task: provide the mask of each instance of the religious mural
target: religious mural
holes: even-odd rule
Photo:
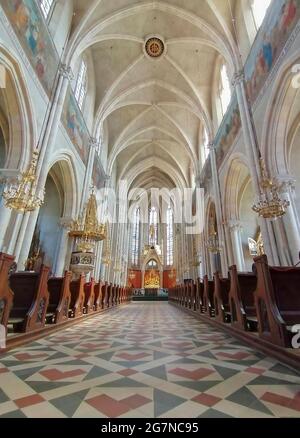
[[[212,180],[211,164],[211,160],[209,156],[208,159],[207,159],[202,173],[201,180],[201,188],[203,188],[206,195],[209,191],[209,186]]]
[[[221,125],[218,132],[215,140],[217,160],[217,166],[220,167],[220,166],[237,136],[240,130],[241,126],[241,118],[236,93],[234,93],[229,107],[224,117]]]
[[[102,165],[101,165],[99,156],[96,154],[93,167],[92,180],[95,188],[99,190],[103,188],[104,188],[105,183],[105,179],[104,176],[101,171]]]
[[[276,0],[272,4],[268,13],[258,34],[246,63],[245,68],[245,74],[248,96],[251,102],[254,103],[260,92],[272,68],[279,57],[293,29],[297,23],[300,17],[300,0]]]
[[[5,12],[19,40],[21,45],[47,94],[50,97],[58,68],[59,60],[50,36],[36,1],[34,0],[2,0],[1,5]]]
[[[79,108],[75,98],[72,90],[70,86],[69,86],[64,104],[62,116],[62,121],[72,142],[77,149],[82,160],[86,165],[88,156],[88,146],[90,137],[89,132],[80,109]]]

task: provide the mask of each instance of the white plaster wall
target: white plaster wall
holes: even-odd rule
[[[60,57],[61,57],[69,35],[72,21],[74,8],[73,5],[73,0],[57,0],[54,7],[48,23],[50,32],[52,36],[56,49]]]

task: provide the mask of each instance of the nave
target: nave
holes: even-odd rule
[[[0,363],[0,417],[13,418],[30,417],[71,418],[221,418],[225,417],[260,418],[280,417],[289,418],[300,417],[300,374],[272,359],[241,344],[237,340],[167,303],[132,303],[127,306],[93,318],[53,335],[1,356]]]

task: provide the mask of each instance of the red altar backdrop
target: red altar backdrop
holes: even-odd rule
[[[142,287],[142,272],[139,270],[129,270],[128,273],[128,285],[136,289],[141,289]],[[166,289],[172,288],[176,286],[176,274],[177,276],[176,270],[168,270],[163,272],[163,283],[162,287]],[[151,272],[151,271],[146,271],[145,276],[145,283],[147,282],[147,277],[149,281],[148,275],[149,277]],[[155,276],[157,276],[160,280],[160,276],[159,271],[155,271]],[[155,287],[158,289],[159,287],[160,286]],[[150,287],[145,285],[145,287]]]
[[[163,288],[168,289],[172,288],[176,286],[176,277],[177,275],[176,270],[167,270],[169,271],[164,271],[163,276]],[[170,278],[170,276],[172,277],[174,278]]]
[[[128,284],[135,289],[141,289],[142,287],[142,274],[140,270],[129,270],[128,273]]]

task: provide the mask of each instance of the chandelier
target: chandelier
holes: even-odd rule
[[[106,230],[104,225],[99,223],[97,217],[97,203],[95,194],[93,189],[88,201],[84,214],[72,223],[70,232],[69,233],[70,237],[74,237],[77,242],[77,246],[78,250],[85,253],[90,252],[94,249],[96,242],[103,241],[106,237]]]
[[[212,220],[211,222],[210,231],[208,239],[206,243],[206,246],[209,252],[210,252],[213,254],[219,254],[221,251],[221,246],[219,240],[218,234],[216,230],[215,229],[214,221]]]
[[[277,219],[284,216],[288,207],[290,206],[290,201],[280,198],[280,192],[282,187],[275,179],[269,178],[267,173],[265,164],[262,158],[260,160],[260,164],[262,179],[260,184],[261,190],[259,202],[255,205],[252,208],[254,212],[258,213],[259,216],[265,219]]]
[[[112,262],[111,254],[110,249],[110,241],[108,233],[108,224],[106,224],[105,227],[105,234],[106,238],[102,256],[102,263],[106,266],[110,266]]]
[[[35,151],[30,165],[29,166],[28,170],[21,174],[21,179],[15,184],[13,183],[4,191],[3,196],[5,200],[5,206],[10,209],[22,213],[32,212],[38,208],[44,203],[43,198],[36,195],[36,172],[38,157],[38,153],[39,152]]]

